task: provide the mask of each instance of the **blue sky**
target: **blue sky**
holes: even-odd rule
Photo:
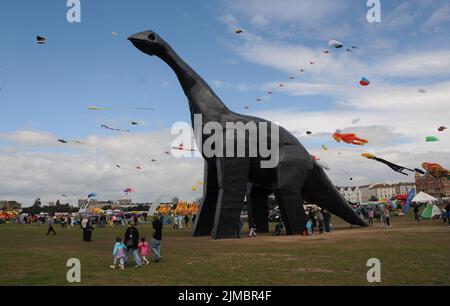
[[[448,108],[450,76],[450,4],[446,1],[382,1],[382,23],[368,23],[366,1],[253,1],[130,1],[82,0],[81,23],[67,23],[65,1],[21,1],[5,0],[0,2],[0,86],[7,84],[0,92],[0,165],[9,170],[18,181],[0,189],[0,197],[32,198],[39,193],[51,198],[67,189],[74,190],[74,198],[85,192],[78,179],[65,181],[65,186],[47,190],[54,182],[42,181],[42,186],[33,181],[24,164],[59,159],[69,167],[62,172],[82,171],[76,177],[95,176],[95,181],[86,184],[108,197],[115,198],[116,186],[141,185],[145,191],[136,195],[136,200],[151,200],[159,195],[140,177],[137,181],[108,170],[108,165],[129,160],[129,166],[147,163],[150,156],[158,156],[165,147],[159,139],[169,141],[167,130],[176,121],[189,121],[187,102],[172,71],[159,59],[141,54],[126,39],[130,34],[149,29],[155,30],[208,82],[227,105],[237,112],[248,113],[277,121],[296,134],[309,150],[337,169],[362,164],[354,172],[356,184],[405,178],[382,168],[372,174],[364,171],[371,162],[358,160],[361,151],[332,141],[329,136],[336,128],[357,131],[371,140],[367,149],[410,167],[417,167],[426,157],[442,163],[450,161],[450,145],[448,134],[439,135],[442,142],[425,146],[423,136],[435,133],[438,125],[450,125]],[[201,161],[182,160],[175,169],[186,167],[195,182],[202,172]],[[352,53],[333,49],[331,55],[324,55],[329,39],[342,40],[346,46],[359,46]],[[179,178],[165,193],[198,196],[185,191],[186,178]],[[62,146],[55,142],[56,138],[77,139],[89,142],[90,147]],[[99,128],[101,124],[132,130],[130,137]],[[105,172],[94,174],[95,166],[79,169],[88,160],[105,166]],[[56,176],[54,168],[36,166],[44,177]],[[160,163],[158,173],[172,172],[173,162]],[[349,184],[348,179],[330,171],[331,178],[339,184]],[[96,112],[87,110],[88,105],[111,107],[112,111]],[[372,81],[370,88],[361,88],[357,82],[364,75]],[[48,42],[44,45],[35,44],[36,35],[46,36]],[[347,152],[348,159],[335,160],[338,151]],[[137,111],[132,107],[154,107],[156,111]],[[18,194],[24,185],[31,189],[25,197]],[[327,144],[333,153],[319,151],[322,143]],[[427,95],[418,95],[417,88],[427,88]],[[305,130],[314,130],[313,137],[306,137]],[[264,94],[271,88],[275,88],[271,98]],[[283,91],[275,87],[279,83],[287,84]],[[233,33],[237,27],[245,31],[239,35]],[[129,153],[121,151],[121,145],[129,147]],[[130,126],[131,121],[142,122],[137,126]],[[361,119],[357,125],[350,122],[355,118]],[[307,73],[299,74],[299,68],[305,68]],[[24,178],[16,173],[19,166]],[[154,181],[162,179],[155,174]]]

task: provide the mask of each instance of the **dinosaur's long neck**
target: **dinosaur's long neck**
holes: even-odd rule
[[[228,109],[209,86],[195,71],[180,58],[172,48],[168,47],[166,52],[157,55],[170,66],[176,74],[185,94],[188,98],[191,115],[196,114],[206,114],[206,112],[212,112],[217,114],[226,112]]]

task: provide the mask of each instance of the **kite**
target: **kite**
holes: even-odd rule
[[[261,102],[262,100],[259,98],[256,99],[257,102]]]
[[[293,80],[296,78],[294,76],[290,76],[290,79]]]
[[[186,151],[192,151],[192,152],[196,150],[194,149],[185,149],[183,144],[181,144],[177,147],[173,147],[171,148],[175,150]],[[166,152],[166,154],[171,154],[167,152]]]
[[[38,35],[36,39],[38,45],[39,44],[45,44],[47,41],[45,37],[41,36]]]
[[[134,192],[135,190],[131,188],[126,188],[123,192],[127,195],[130,193]]]
[[[351,53],[352,52],[353,52],[351,49],[347,48],[346,51]]]
[[[62,197],[68,197],[64,194],[62,194]]]
[[[328,41],[328,46],[331,48],[336,48],[336,49],[344,47],[343,46],[343,44],[339,41],[335,39]]]
[[[197,185],[196,187],[195,185],[191,187],[192,191],[196,191],[197,189]]]
[[[352,124],[354,124],[358,123],[361,119],[360,118],[356,118],[352,120]]]
[[[312,61],[311,60],[310,65],[314,65],[316,63]]]
[[[420,169],[416,168],[414,168],[414,171],[420,174],[425,174],[425,172]]]
[[[310,131],[306,131],[307,136],[308,135],[311,135],[313,133]]]
[[[330,51],[326,50],[322,52],[325,54],[330,54]]]
[[[203,186],[204,182],[202,181],[198,181],[197,184],[201,186]]]
[[[357,46],[353,46],[350,48],[354,49],[358,49],[358,47]]]
[[[401,171],[405,170],[408,170],[412,172],[414,172],[416,171],[411,169],[395,164],[390,162],[383,159],[377,157],[369,153],[363,153],[362,156],[368,159],[372,159],[387,165],[389,167],[393,170],[400,173],[404,175],[408,175],[408,174]]]
[[[241,29],[236,29],[235,32],[237,34],[239,34],[243,32]]]
[[[138,170],[142,170],[144,169],[140,166],[137,166],[136,169]]]
[[[439,178],[445,176],[450,176],[450,172],[439,164],[435,163],[424,162],[423,164],[422,162],[422,167],[431,175],[436,178]]]
[[[68,144],[66,143],[71,143],[85,145],[86,143],[76,140],[70,140],[58,139],[57,141],[61,143]]]
[[[426,138],[426,142],[436,142],[440,140],[435,136],[427,136]]]
[[[420,88],[418,90],[419,93],[425,93],[428,91],[424,90],[426,89]]]
[[[88,106],[89,111],[90,110],[99,111],[108,110],[112,110],[109,108],[105,108],[94,106]]]
[[[97,193],[93,192],[89,194],[88,194],[87,198],[90,199],[91,198],[95,198],[97,195]]]
[[[271,95],[272,93],[272,91],[268,91],[267,94]]]
[[[142,110],[155,111],[155,109],[153,108],[137,107],[139,108],[134,108],[132,109],[138,110]]]
[[[131,124],[133,125],[137,125],[140,123],[138,122],[132,121]]]
[[[279,87],[284,87],[285,85],[281,83],[280,82]]]
[[[345,143],[357,145],[363,145],[368,143],[368,140],[357,137],[356,134],[352,133],[349,133],[343,134],[337,131],[336,132],[332,134],[332,136],[337,142],[344,141]]]
[[[301,71],[302,73],[306,71],[304,69],[300,69],[300,73]]]
[[[366,77],[362,77],[359,83],[360,83],[361,86],[367,86],[371,83],[370,82]]]
[[[448,128],[444,126],[440,126],[438,129],[439,132],[443,132],[444,130],[448,129]]]
[[[110,33],[113,35],[111,36],[115,36],[114,37],[119,35],[117,34],[119,33],[115,32]]]
[[[151,162],[156,162],[158,160],[154,159],[151,159]]]
[[[251,109],[247,106],[245,106],[244,109],[248,110]]]
[[[101,127],[109,130],[115,131],[126,132],[130,132],[130,130],[126,130],[120,129],[112,128],[106,125],[102,124]]]
[[[321,146],[323,150],[328,150],[328,148],[325,144],[321,144],[323,145]]]

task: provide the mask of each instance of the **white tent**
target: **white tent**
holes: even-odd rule
[[[418,202],[423,203],[437,201],[437,199],[432,196],[429,195],[423,192],[419,192],[412,200],[412,202]]]

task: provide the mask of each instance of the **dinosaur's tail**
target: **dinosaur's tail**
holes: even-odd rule
[[[367,224],[356,214],[348,203],[333,184],[320,166],[314,161],[314,167],[309,173],[301,192],[301,194],[305,200],[321,207],[327,210],[331,213],[354,225],[367,226]]]

